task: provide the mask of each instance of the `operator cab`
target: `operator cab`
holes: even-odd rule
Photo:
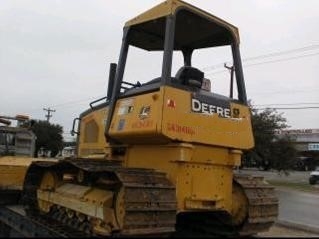
[[[203,90],[211,93],[211,80],[204,77],[204,72],[194,67],[188,66],[183,66],[176,72],[175,77],[171,77],[172,81],[171,82],[175,87],[189,90],[194,91]],[[135,95],[144,92],[158,90],[161,84],[162,77],[158,77],[154,79],[140,85],[136,85],[130,88],[124,89],[122,93],[123,96]]]
[[[184,142],[190,142],[207,143],[206,138],[211,138],[209,144],[239,148],[249,148],[253,144],[250,130],[243,132],[245,127],[250,129],[249,113],[239,49],[239,37],[237,28],[221,19],[180,0],[168,0],[143,13],[129,21],[124,25],[121,50],[114,80],[105,130],[105,135],[109,142],[116,141],[123,143],[148,143],[152,142],[161,143],[177,139]],[[221,94],[216,90],[217,82],[214,77],[214,89],[211,93],[210,75],[201,67],[210,63],[214,56],[204,52],[212,49],[217,51],[222,48],[228,48],[227,59],[233,64],[232,69],[230,87],[225,94]],[[216,128],[224,128],[226,123],[231,130],[236,133],[235,137],[228,132],[222,132],[224,141],[219,140],[220,131],[213,134],[217,136],[214,140],[209,133],[213,124]],[[181,126],[190,125],[186,120],[193,122],[194,130],[191,126],[184,127],[184,135],[177,130]],[[168,115],[176,115],[180,112],[186,114],[174,119]],[[237,85],[236,98],[233,96],[233,83]],[[224,80],[220,83],[224,89],[229,82]],[[202,117],[209,114],[210,118]],[[199,119],[206,122],[201,124]],[[230,121],[226,119],[240,119]],[[248,140],[241,140],[245,136]],[[170,113],[171,108],[176,110]]]
[[[210,76],[201,68],[195,68],[194,65],[210,64],[198,58],[205,58],[197,55],[208,49],[223,49],[227,50],[227,61],[233,64],[237,87],[238,101],[246,104],[247,102],[239,50],[239,37],[237,28],[221,19],[184,2],[176,0],[170,0],[164,2],[127,22],[123,30],[123,41],[115,79],[114,97],[118,98],[122,93],[133,94],[142,92],[134,88],[144,87],[148,90],[155,90],[164,85],[187,85],[195,90],[201,87],[204,77],[203,72],[206,78]],[[214,56],[210,55],[205,56],[207,60]],[[189,81],[188,77],[194,77]],[[181,52],[183,57],[179,57]],[[225,85],[225,81],[220,84]],[[173,70],[177,73],[172,74]]]

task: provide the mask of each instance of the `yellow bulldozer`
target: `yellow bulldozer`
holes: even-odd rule
[[[30,120],[28,116],[24,115],[8,116],[4,115],[0,115],[0,186],[0,204],[10,203],[12,201],[16,201],[20,196],[22,190],[25,174],[28,166],[31,164],[35,149],[35,144],[36,136],[30,129],[32,120]]]
[[[34,157],[36,141],[36,136],[31,129],[34,122],[29,116],[20,114],[15,116],[0,115],[0,205],[10,204],[13,202],[17,202],[21,196],[26,172],[30,164],[34,161],[40,160]],[[48,161],[53,161],[53,159],[44,159]]]
[[[260,177],[236,173],[234,169],[240,165],[243,152],[254,147],[250,110],[248,106],[240,54],[238,29],[220,18],[180,0],[168,0],[139,15],[126,23],[123,29],[122,43],[118,64],[111,64],[107,96],[92,103],[90,109],[82,113],[73,125],[78,121],[78,129],[73,131],[77,136],[77,157],[56,162],[44,161],[33,162],[28,166],[23,185],[23,194],[21,202],[29,220],[14,227],[22,234],[32,221],[38,225],[45,225],[32,236],[45,235],[127,237],[136,236],[242,236],[253,235],[269,229],[277,218],[278,212],[278,201],[273,187],[268,184]],[[233,66],[230,88],[230,95],[223,95],[216,92],[202,71],[192,65],[193,56],[199,49],[226,47],[231,51]],[[136,82],[125,74],[130,47],[145,52],[156,52],[161,54],[160,75],[150,76],[145,83]],[[177,54],[182,54],[184,65],[173,75],[172,70],[173,58]],[[2,207],[0,211],[0,220],[7,225],[12,225],[7,218],[10,212]]]

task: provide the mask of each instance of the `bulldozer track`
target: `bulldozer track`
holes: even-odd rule
[[[113,237],[123,237],[135,235],[163,235],[167,236],[175,230],[176,210],[176,201],[175,188],[170,181],[166,178],[166,174],[151,169],[131,168],[124,168],[117,162],[96,160],[77,159],[73,160],[62,160],[59,162],[37,162],[32,164],[29,169],[26,177],[24,187],[23,202],[27,208],[27,213],[32,217],[37,217],[42,215],[38,207],[37,196],[37,190],[40,184],[44,171],[51,170],[61,173],[62,171],[71,172],[82,170],[85,176],[82,184],[90,185],[100,188],[106,188],[115,192],[121,187],[124,193],[123,200],[123,205],[124,214],[121,229],[110,236]],[[84,222],[69,220],[61,213],[59,213],[53,209],[46,217],[51,216],[51,220],[59,221],[67,225],[72,230],[79,230],[83,235],[95,236],[90,227],[88,221]]]
[[[43,215],[30,215],[27,217],[21,216],[21,212],[17,212],[9,207],[1,206],[0,209],[0,218],[3,225],[9,225],[10,227],[5,229],[4,231],[0,229],[0,233],[4,233],[0,237],[3,236],[10,237],[10,233],[11,229],[17,232],[26,237],[37,237],[46,238],[57,237],[61,238],[76,237],[88,237],[88,235],[78,230],[73,229],[53,219]]]
[[[97,236],[92,231],[89,225],[85,225],[67,219],[60,213],[52,211],[47,215],[42,215],[38,209],[36,192],[39,186],[42,176],[46,170],[54,170],[58,172],[64,170],[68,172],[83,170],[86,176],[83,184],[91,184],[97,187],[115,191],[124,187],[124,200],[123,205],[124,217],[121,230],[113,233],[110,237],[126,237],[147,235],[183,237],[204,236],[243,236],[254,235],[260,232],[268,230],[273,224],[278,214],[278,200],[272,186],[263,181],[263,177],[240,174],[234,174],[234,180],[243,190],[248,202],[248,212],[245,221],[240,225],[234,225],[229,214],[222,212],[193,212],[187,215],[176,214],[176,196],[175,188],[164,173],[150,169],[132,168],[124,168],[117,162],[77,159],[79,160],[63,160],[58,163],[52,162],[36,162],[31,165],[27,174],[24,187],[23,201],[27,208],[27,213],[33,218],[37,218],[48,225],[52,225],[51,230],[55,231],[54,225],[60,229],[55,232],[65,235]],[[107,183],[98,184],[96,178],[106,178]]]
[[[1,189],[0,187],[0,205],[6,205],[18,203],[21,196],[21,190],[17,190]]]
[[[248,216],[241,228],[239,232],[241,236],[251,235],[268,230],[272,226],[276,219],[278,215],[278,199],[275,193],[275,188],[265,182],[263,177],[259,176],[254,176],[242,174],[234,174],[234,181],[238,183],[243,189],[248,200]]]

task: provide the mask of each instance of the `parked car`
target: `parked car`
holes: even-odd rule
[[[319,183],[319,167],[316,167],[315,171],[313,171],[310,173],[309,182],[312,186],[313,185],[317,183],[318,181]]]
[[[307,171],[311,171],[315,170],[316,166],[317,164],[318,166],[318,159],[314,157],[309,157],[301,156],[296,158],[296,164],[294,165],[294,169],[296,170]]]

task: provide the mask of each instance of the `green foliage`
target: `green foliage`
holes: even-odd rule
[[[255,142],[255,148],[250,151],[246,153],[246,159],[256,161],[258,165],[262,167],[266,170],[271,168],[279,170],[287,170],[293,168],[295,161],[296,151],[293,146],[291,139],[282,135],[275,134],[279,131],[287,128],[288,127],[286,119],[279,113],[273,109],[258,110],[251,107],[252,117],[252,124]]]
[[[49,122],[40,120],[34,122],[31,128],[37,137],[36,142],[35,157],[37,157],[37,154],[41,147],[45,150],[49,150],[51,151],[51,155],[54,156],[63,148],[63,139],[62,135],[63,131],[63,127],[57,124],[50,124]]]
[[[272,143],[271,151],[271,155],[269,155],[271,164],[269,165],[273,168],[279,170],[286,170],[291,169],[295,166],[296,162],[296,151],[292,144],[291,140],[287,137],[280,138],[276,137],[278,138]]]

